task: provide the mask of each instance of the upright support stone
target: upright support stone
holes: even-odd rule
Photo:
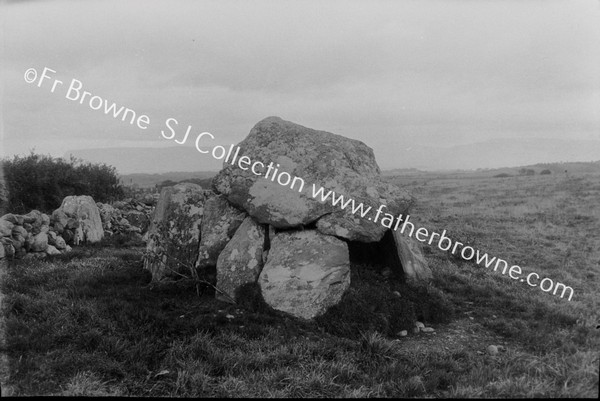
[[[331,306],[337,304],[350,284],[350,268],[348,248],[346,243],[334,237],[325,235],[313,230],[285,232],[277,233],[271,241],[271,247],[268,259],[259,277],[259,281],[264,299],[271,307],[305,319],[311,319],[323,313]]]
[[[181,275],[191,276],[195,273],[193,269],[197,258],[200,230],[202,220],[204,203],[207,195],[203,189],[198,185],[190,183],[185,183],[163,188],[148,232],[148,239],[144,267],[152,273],[153,281],[161,280],[167,276],[175,277]]]
[[[235,233],[233,237],[225,247],[219,256],[217,262],[217,288],[227,295],[216,292],[216,298],[221,300],[230,302],[235,299],[235,293],[238,288],[244,284],[256,282],[263,266],[262,255],[263,247],[265,239],[265,232],[264,227],[256,223],[252,218],[248,216],[244,220]]]

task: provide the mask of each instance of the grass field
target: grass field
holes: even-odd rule
[[[254,287],[248,287],[241,305],[229,305],[213,300],[208,292],[199,297],[191,283],[183,282],[151,286],[149,273],[142,269],[140,250],[103,247],[79,248],[68,255],[44,261],[12,261],[1,289],[5,295],[6,349],[9,357],[10,391],[13,395],[54,395],[356,397],[598,397],[600,331],[594,327],[599,323],[600,229],[600,175],[565,176],[561,175],[497,178],[474,175],[427,175],[390,178],[412,190],[418,201],[410,216],[413,222],[436,232],[447,230],[450,237],[576,289],[572,302],[556,297],[427,246],[425,252],[435,277],[432,286],[414,287],[383,278],[372,266],[353,266],[352,287],[340,308],[310,324],[270,310],[262,303]],[[418,318],[437,330],[396,339],[393,334]],[[487,345],[502,345],[506,350],[495,356],[486,354]],[[391,294],[395,289],[403,295],[397,299]]]

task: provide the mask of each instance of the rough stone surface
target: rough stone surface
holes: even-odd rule
[[[337,304],[350,284],[350,268],[348,247],[345,242],[331,236],[324,235],[314,230],[278,232],[271,241],[271,246],[268,259],[259,277],[259,281],[264,299],[271,307],[305,319],[311,319],[323,313],[331,306]]]
[[[426,281],[431,279],[433,275],[422,252],[420,243],[416,240],[398,231],[391,230],[393,234],[393,238],[395,243],[396,251],[404,272],[407,278],[419,281]]]
[[[245,171],[240,168],[237,162],[233,165],[224,163],[223,169],[212,182],[217,192],[224,194],[230,202],[246,211],[260,223],[270,224],[276,228],[290,228],[308,224],[324,216],[319,222],[318,229],[322,232],[352,240],[369,241],[378,241],[387,229],[380,224],[352,215],[349,207],[342,211],[339,205],[333,206],[330,200],[323,202],[313,197],[313,183],[317,190],[323,185],[326,194],[331,190],[377,207],[380,202],[387,205],[385,212],[396,215],[405,212],[412,200],[408,193],[381,181],[380,170],[375,160],[372,149],[361,142],[327,132],[310,129],[276,117],[269,117],[256,124],[245,139],[238,145],[240,149],[238,160],[245,155],[253,162],[274,163],[269,178],[265,178],[268,169],[262,169],[262,175],[258,176],[249,169]],[[287,179],[283,172],[290,174],[290,182],[285,186],[277,182],[279,176],[284,183]],[[293,178],[298,177],[305,182],[301,192],[301,181]],[[277,175],[273,168],[278,168]]]
[[[36,252],[41,252],[45,251],[48,245],[48,237],[46,233],[41,232],[39,233],[33,237],[33,240],[31,246],[31,251]]]
[[[217,299],[228,301],[235,300],[235,291],[244,284],[256,282],[263,266],[262,259],[262,254],[265,238],[265,230],[250,217],[246,217],[233,236],[218,257],[216,266],[217,270],[217,288],[225,293],[227,297],[217,292]]]
[[[13,228],[15,225],[11,222],[3,218],[0,219],[0,237],[10,236],[12,233]]]
[[[198,185],[190,183],[183,183],[170,187],[166,187],[162,189],[148,232],[148,239],[144,267],[151,272],[154,281],[170,276],[177,276],[176,272],[187,275],[194,274],[192,270],[196,261],[199,242],[200,227],[202,220],[204,203],[208,194]]]
[[[66,249],[67,247],[66,241],[60,236],[57,236],[54,242],[53,246],[60,250]]]
[[[51,245],[48,245],[45,251],[47,255],[60,255],[61,253],[57,248]]]
[[[487,348],[487,353],[492,356],[494,356],[498,354],[498,347],[494,345],[489,345]]]
[[[204,213],[201,230],[201,236],[196,267],[199,269],[203,269],[209,266],[216,266],[217,259],[238,228],[242,223],[247,215],[243,212],[230,205],[222,194],[208,198],[205,204]]]
[[[9,213],[2,216],[0,219],[8,221],[14,224],[15,225],[23,225],[24,221],[24,220],[23,216],[13,214]]]
[[[69,196],[65,197],[60,207],[60,208],[66,215],[77,219],[79,223],[83,235],[81,239],[86,242],[91,243],[95,243],[101,241],[104,235],[99,209],[91,196],[82,195],[84,196]],[[72,228],[69,221],[67,223],[67,227]]]
[[[125,218],[130,225],[137,228],[141,231],[146,231],[148,227],[150,222],[146,214],[137,210],[133,210],[135,211],[130,211],[125,214]]]

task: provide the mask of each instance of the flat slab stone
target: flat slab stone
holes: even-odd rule
[[[216,298],[228,302],[235,301],[235,294],[237,289],[244,284],[256,282],[263,266],[262,252],[265,240],[265,229],[250,217],[246,217],[229,242],[220,254],[217,261],[217,288],[225,293],[226,295],[216,292]]]
[[[148,232],[148,237],[144,267],[151,272],[154,281],[159,280],[167,276],[177,276],[177,273],[194,276],[194,268],[197,256],[204,203],[210,191],[206,191],[198,185],[190,183],[183,183],[162,189]]]

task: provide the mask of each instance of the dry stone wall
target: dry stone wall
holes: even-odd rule
[[[138,237],[141,241],[143,232],[147,229],[153,209],[152,207],[131,199],[124,202],[117,202],[112,205],[97,203],[89,196],[66,196],[59,208],[50,215],[34,210],[24,215],[12,214],[5,214],[0,219],[0,258],[43,258],[49,255],[56,255],[68,252],[75,246],[86,243],[97,243],[117,233],[123,233]]]

